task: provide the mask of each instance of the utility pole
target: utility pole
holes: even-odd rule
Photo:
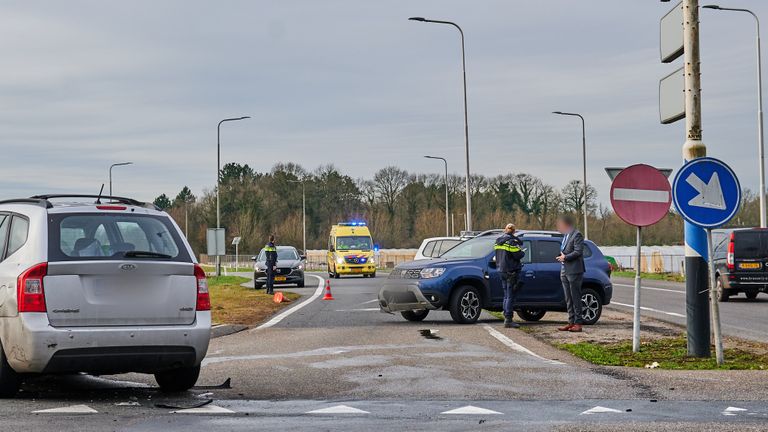
[[[707,239],[705,230],[685,221],[685,255],[687,327],[687,338],[688,354],[695,357],[711,357],[709,295],[715,295],[709,292]],[[683,36],[684,60],[686,141],[683,147],[683,157],[687,161],[706,156],[706,147],[702,140],[701,89],[699,7],[699,0],[683,0]]]

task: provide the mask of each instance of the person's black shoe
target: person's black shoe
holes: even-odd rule
[[[518,328],[521,326],[517,323],[516,323],[511,319],[505,319],[504,323],[504,327],[507,328]]]

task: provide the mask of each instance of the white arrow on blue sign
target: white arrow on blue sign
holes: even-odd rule
[[[724,225],[736,215],[741,202],[741,189],[738,179],[732,169],[722,161],[707,157],[692,160],[682,167],[675,177],[672,188],[674,205],[678,212],[689,222],[703,228],[714,228]]]

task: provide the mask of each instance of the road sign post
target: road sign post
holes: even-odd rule
[[[633,317],[633,352],[640,352],[641,271],[641,260],[642,228],[657,223],[667,215],[671,204],[671,189],[667,179],[668,171],[662,171],[650,166],[642,164],[637,164],[619,171],[615,169],[606,169],[613,181],[611,187],[610,196],[612,205],[618,217],[627,223],[636,227],[637,231],[637,241],[634,292]]]
[[[676,175],[673,186],[674,203],[677,210],[688,223],[706,231],[709,283],[708,288],[710,308],[712,316],[712,328],[714,333],[717,363],[722,365],[724,360],[718,298],[718,290],[714,266],[712,236],[711,230],[725,224],[734,217],[739,208],[741,200],[741,190],[739,182],[734,172],[728,165],[714,158],[698,158],[686,164]]]
[[[235,247],[235,270],[233,271],[238,271],[239,267],[239,242],[240,244],[242,238],[239,236],[233,238],[232,243]]]

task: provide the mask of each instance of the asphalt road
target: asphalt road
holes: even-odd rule
[[[216,385],[231,377],[232,389],[202,388],[169,397],[158,392],[151,377],[135,374],[106,377],[73,376],[40,378],[28,382],[18,399],[0,403],[0,422],[5,430],[43,431],[62,430],[192,431],[289,430],[368,430],[385,427],[395,430],[729,430],[749,431],[768,427],[768,396],[759,390],[744,394],[738,380],[765,381],[764,372],[724,375],[720,372],[632,371],[588,366],[518,330],[504,330],[498,321],[484,314],[479,324],[463,326],[452,323],[447,312],[432,312],[423,323],[409,323],[397,315],[381,314],[376,307],[376,296],[381,279],[352,278],[332,281],[333,301],[321,301],[322,279],[313,277],[315,283],[297,290],[304,298],[260,327],[212,340],[199,385]],[[212,403],[192,411],[183,409],[208,400]],[[548,314],[546,320],[562,320],[564,314]],[[423,337],[421,330],[431,330],[432,338]]]
[[[735,297],[731,297],[729,302],[720,303],[720,310],[723,333],[727,335],[760,341],[768,343],[768,294],[759,294],[756,300],[750,301],[743,294]],[[641,294],[641,315],[649,316],[678,324],[685,325],[686,321],[685,290],[685,284],[663,281],[643,280]],[[614,278],[614,292],[612,308],[628,311],[632,310],[634,303],[634,279]]]

